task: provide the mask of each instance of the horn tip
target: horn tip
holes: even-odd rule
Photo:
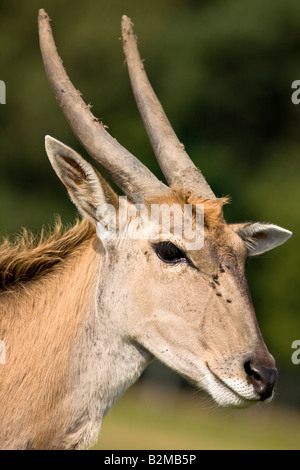
[[[50,19],[49,16],[45,10],[46,9],[41,8],[40,10],[39,8],[38,16],[39,20]]]
[[[130,18],[126,15],[122,15],[122,23],[125,24],[132,24],[132,22]]]
[[[124,38],[124,35],[128,35],[132,34],[134,24],[131,20],[127,15],[123,15],[122,18],[121,24],[122,28],[122,34]]]

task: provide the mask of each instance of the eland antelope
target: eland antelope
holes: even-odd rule
[[[127,388],[135,382],[152,359],[156,358],[208,393],[219,405],[243,408],[272,398],[277,373],[274,359],[268,351],[259,329],[244,273],[246,258],[263,253],[285,242],[292,233],[273,224],[254,222],[227,224],[223,216],[223,206],[228,200],[216,196],[177,138],[149,82],[140,57],[130,18],[122,17],[123,46],[134,95],[153,148],[168,185],[160,181],[139,160],[112,138],[103,124],[96,119],[68,78],[56,49],[47,12],[39,10],[40,45],[47,76],[56,98],[72,129],[84,148],[108,173],[126,197],[120,199],[97,170],[76,152],[52,137],[46,136],[46,151],[52,165],[82,217],[71,229],[63,230],[59,221],[50,235],[44,234],[37,240],[27,232],[14,241],[4,239],[0,247],[0,338],[6,349],[6,364],[0,364],[0,446],[4,449],[82,449],[93,444],[98,435],[102,419]],[[169,231],[161,231],[162,217],[146,225],[146,237],[108,237],[106,229],[110,222],[99,208],[108,205],[118,215],[140,205],[147,208],[163,205],[169,207],[175,204],[182,209],[187,205],[192,208],[188,216],[195,230],[202,230],[204,244],[191,250],[185,238],[175,233],[173,216]],[[195,209],[198,204],[204,209],[202,218],[197,219]],[[158,237],[153,238],[153,224],[157,224]]]

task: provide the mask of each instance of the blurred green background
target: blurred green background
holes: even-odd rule
[[[237,425],[236,435],[240,437],[242,428],[249,446],[252,426],[268,413],[267,440],[256,434],[257,442],[266,447],[296,446],[299,441],[300,366],[292,363],[292,342],[300,337],[299,303],[300,235],[300,107],[291,103],[292,81],[300,79],[300,0],[153,0],[149,2],[134,0],[59,0],[28,1],[13,0],[0,3],[0,79],[6,83],[6,105],[0,105],[0,232],[7,234],[16,232],[24,225],[38,232],[42,225],[53,223],[55,213],[59,213],[65,223],[75,220],[76,211],[50,166],[44,148],[44,137],[47,133],[61,140],[86,156],[70,130],[48,86],[40,56],[37,31],[37,16],[39,8],[45,8],[51,18],[57,45],[69,75],[87,103],[93,103],[93,113],[109,126],[110,133],[162,178],[141,122],[130,88],[120,40],[120,20],[123,13],[132,18],[147,72],[177,134],[196,164],[200,167],[217,195],[231,195],[232,203],[224,209],[228,222],[255,220],[272,222],[293,231],[294,235],[286,244],[269,253],[248,262],[247,274],[260,326],[267,345],[276,359],[280,373],[274,404],[245,412],[209,411],[207,422],[200,412],[202,405],[195,406],[200,414],[199,428],[215,422],[221,436],[229,421]],[[135,430],[133,448],[145,448],[151,441],[149,433],[153,427],[153,436],[161,431],[160,445],[195,446],[195,438],[189,440],[188,428],[197,438],[196,427],[188,420],[190,401],[195,399],[193,391],[161,365],[153,364],[134,388],[105,420],[103,427],[103,445],[119,448],[124,442],[124,433],[118,434],[125,422]],[[157,399],[152,407],[144,396],[144,391],[158,383],[163,384],[173,397],[172,405],[166,409],[164,398]],[[218,431],[212,431],[212,441],[198,439],[210,448],[235,446],[234,434],[218,445]],[[151,413],[138,420],[132,408],[146,402]],[[155,409],[169,424],[164,428],[161,420],[155,421]],[[144,435],[140,424],[146,422],[150,431]],[[278,412],[276,406],[292,409],[288,413]],[[127,420],[123,402],[131,412]],[[272,438],[275,427],[280,434]],[[114,436],[110,444],[105,438]]]

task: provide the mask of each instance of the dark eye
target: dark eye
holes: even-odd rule
[[[153,247],[158,257],[163,261],[169,263],[176,263],[184,261],[187,261],[186,255],[180,250],[177,246],[170,242],[160,242],[158,243],[153,245]]]

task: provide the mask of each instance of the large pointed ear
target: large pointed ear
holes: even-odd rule
[[[76,152],[59,141],[47,135],[45,141],[46,152],[55,171],[67,190],[71,199],[78,209],[81,214],[86,217],[95,224],[98,222],[97,211],[101,204],[111,204],[117,207],[118,200],[118,196],[96,170]]]
[[[292,232],[273,224],[257,222],[253,223],[247,222],[249,223],[234,224],[230,224],[230,226],[244,241],[246,245],[249,257],[258,255],[268,251],[282,244],[288,240],[292,234]]]

